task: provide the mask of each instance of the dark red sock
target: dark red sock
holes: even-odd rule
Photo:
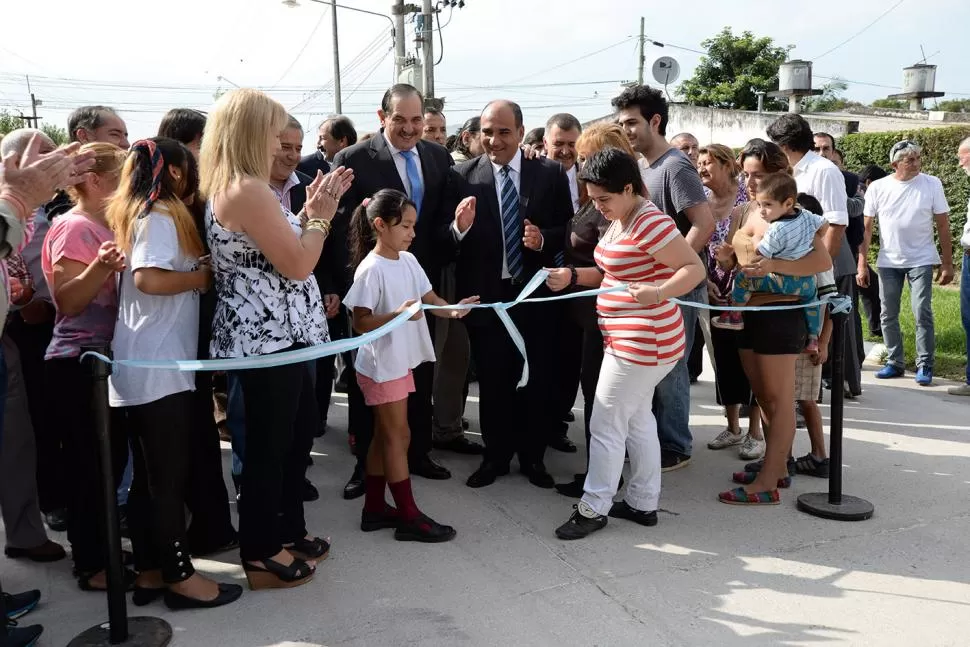
[[[365,475],[365,493],[364,510],[369,513],[380,513],[384,511],[386,506],[385,497],[385,493],[386,481],[384,475]]]
[[[410,521],[422,515],[415,502],[412,493],[410,478],[394,483],[388,483],[393,499],[397,507],[399,516],[405,521]]]

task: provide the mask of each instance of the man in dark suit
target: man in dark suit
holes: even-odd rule
[[[556,266],[556,255],[563,250],[565,227],[574,213],[567,176],[561,164],[547,159],[525,159],[520,147],[524,134],[522,111],[517,104],[507,101],[495,101],[486,106],[480,121],[485,155],[458,165],[455,170],[462,179],[461,193],[478,199],[474,223],[455,221],[451,229],[459,249],[456,271],[457,292],[460,297],[478,295],[483,303],[513,300],[537,270]],[[552,311],[544,305],[530,304],[508,310],[526,342],[530,373],[527,387],[516,389],[524,362],[498,317],[492,310],[476,310],[464,319],[468,329],[480,388],[480,420],[486,452],[480,468],[467,480],[470,487],[484,487],[509,472],[512,455],[518,453],[521,470],[535,486],[553,488],[553,481],[543,463],[547,435],[560,417],[556,402],[558,393],[552,353],[556,352],[547,330],[556,323],[545,316]]]
[[[357,143],[357,134],[353,123],[348,117],[341,115],[326,118],[319,126],[317,148],[315,152],[302,158],[296,170],[312,177],[316,176],[316,171],[320,170],[325,174],[330,172],[331,163],[340,151]]]
[[[385,93],[378,115],[382,125],[382,132],[370,139],[342,150],[335,157],[332,165],[354,169],[354,181],[350,189],[344,194],[333,222],[333,232],[325,244],[318,269],[320,273],[343,277],[337,293],[344,295],[353,281],[353,268],[349,267],[348,227],[351,216],[364,199],[385,188],[396,189],[406,193],[418,207],[416,235],[409,251],[415,255],[431,281],[436,284],[442,268],[451,258],[454,242],[449,228],[457,205],[456,178],[451,168],[452,160],[445,147],[421,139],[424,122],[423,97],[413,86],[398,83]],[[432,435],[432,400],[434,365],[426,362],[413,370],[416,391],[409,396],[408,415],[411,434],[409,465],[411,473],[431,479],[450,479],[450,472],[430,458]],[[357,467],[344,492],[345,499],[363,495],[363,466],[373,433],[373,419],[354,377],[348,380],[350,430],[356,438]],[[432,328],[434,317],[424,317]]]

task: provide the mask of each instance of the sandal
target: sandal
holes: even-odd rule
[[[780,497],[777,489],[762,492],[752,493],[746,492],[742,486],[735,489],[718,494],[718,500],[723,503],[734,505],[778,505],[780,502]]]
[[[321,561],[327,558],[331,545],[329,539],[323,539],[315,537],[310,540],[303,538],[290,544],[284,544],[283,548],[292,554],[297,558],[307,561]]]
[[[284,565],[271,559],[259,560],[260,566],[251,564],[247,561],[243,561],[243,567],[251,590],[283,588],[290,588],[299,586],[310,581],[315,573],[315,568],[302,559],[295,558],[291,565]]]
[[[736,483],[747,485],[753,483],[756,479],[758,475],[757,473],[741,471],[733,473],[732,480]],[[788,476],[777,481],[777,488],[787,489],[791,486],[792,478]]]

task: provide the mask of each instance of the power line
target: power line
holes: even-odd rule
[[[854,39],[866,31],[902,4],[906,0],[898,0],[897,2],[860,30],[830,49],[812,59],[814,62],[825,56],[835,51]]]
[[[287,76],[294,66],[300,59],[309,45],[324,19],[329,13],[329,9],[325,7],[309,35],[301,48],[295,57],[275,83],[269,87],[274,88]]]
[[[531,78],[569,65],[609,50],[626,43],[638,37],[628,36],[622,40],[606,47],[590,52],[584,54],[576,58],[540,71],[512,80],[510,83],[515,83],[519,81]]]

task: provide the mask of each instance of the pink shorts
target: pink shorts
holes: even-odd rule
[[[357,372],[357,380],[363,394],[367,406],[373,406],[395,402],[407,399],[409,394],[415,392],[415,387],[412,370],[409,370],[406,376],[386,382],[377,382]]]

